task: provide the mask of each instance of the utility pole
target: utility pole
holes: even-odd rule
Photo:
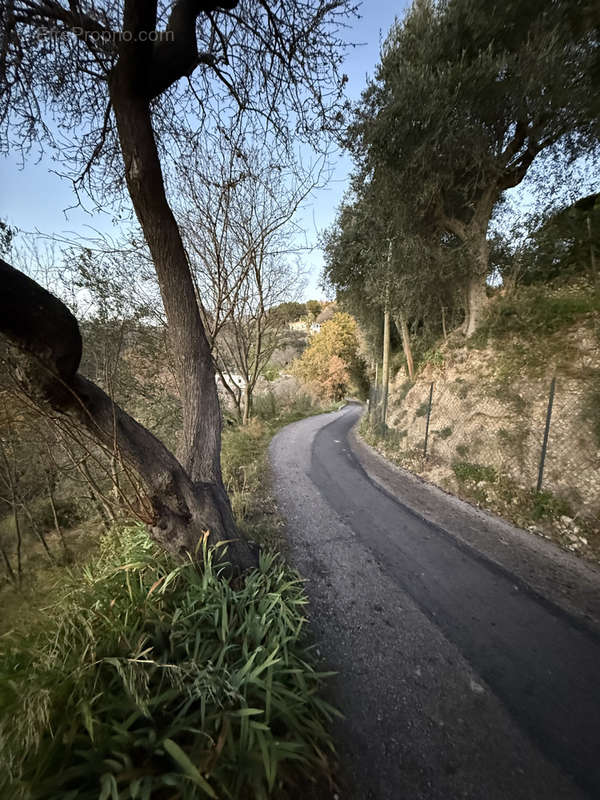
[[[384,313],[383,348],[382,381],[382,422],[385,427],[387,420],[387,412],[389,385],[389,366],[390,344],[390,325],[389,292],[389,280],[392,252],[392,241],[390,238],[388,248],[386,291]]]

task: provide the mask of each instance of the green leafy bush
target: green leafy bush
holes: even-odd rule
[[[317,696],[323,679],[303,641],[305,597],[300,579],[273,556],[262,556],[260,565],[241,586],[225,581],[211,551],[204,548],[204,566],[178,565],[151,543],[141,527],[122,530],[119,542],[113,537],[105,541],[100,555],[65,592],[36,631],[4,635],[0,655],[0,703],[3,713],[0,725],[0,796],[50,800],[98,800],[140,798],[244,798],[289,797],[294,786],[305,786],[328,770],[327,753],[332,747],[325,727],[334,711]]]
[[[467,462],[455,462],[452,467],[457,479],[461,482],[470,483],[477,483],[481,481],[486,481],[492,483],[497,480],[497,472],[493,467]]]

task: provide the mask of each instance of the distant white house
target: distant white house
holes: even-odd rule
[[[335,303],[331,303],[320,313],[310,327],[310,333],[313,335],[319,333],[323,324],[333,318],[333,317],[337,311],[337,307]]]
[[[297,320],[299,321],[289,322],[289,329],[293,331],[300,331],[306,333],[308,328],[308,323],[304,320]]]
[[[310,323],[305,319],[303,319],[288,323],[289,330],[300,331],[314,335],[320,332],[322,324],[331,319],[337,311],[337,307],[335,303],[331,303],[324,308],[312,323]]]

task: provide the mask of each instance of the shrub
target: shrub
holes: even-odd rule
[[[550,519],[557,518],[564,515],[567,516],[572,516],[572,511],[567,501],[562,498],[556,496],[550,491],[539,491],[531,490],[531,515],[534,520]]]
[[[529,338],[535,338],[552,334],[575,323],[581,317],[600,310],[600,298],[588,289],[576,286],[554,289],[541,285],[520,287],[518,292],[499,298],[489,311],[487,318],[476,332],[468,341],[468,347],[482,348],[487,345],[489,337],[501,338],[517,334]]]
[[[461,482],[470,483],[477,483],[481,481],[486,481],[492,483],[497,480],[497,472],[493,467],[467,462],[455,462],[452,467],[457,479]]]
[[[260,394],[256,394],[253,399],[253,405],[252,412],[254,416],[266,421],[277,417],[280,412],[279,404],[275,395],[271,390]]]
[[[443,367],[445,363],[445,359],[443,353],[439,349],[433,348],[425,352],[422,359],[423,365],[428,364],[435,367]]]
[[[242,586],[225,581],[214,561],[214,551],[204,548],[204,566],[176,565],[150,542],[142,528],[126,528],[119,543],[112,536],[81,579],[66,588],[62,598],[35,632],[3,636],[0,663],[0,701],[4,712],[0,728],[0,791],[3,797],[63,800],[110,798],[267,798],[298,782],[304,785],[327,770],[327,751],[332,747],[325,726],[334,711],[317,696],[324,675],[317,673],[302,638],[306,600],[300,579],[273,556],[262,555],[259,568],[251,573]]]
[[[415,412],[415,417],[419,417],[426,416],[428,412],[429,405],[429,401],[423,401],[418,407]]]

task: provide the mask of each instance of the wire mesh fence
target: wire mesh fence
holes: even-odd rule
[[[558,376],[549,381],[540,381],[534,386],[516,379],[502,383],[460,379],[411,384],[407,381],[392,392],[385,424],[382,418],[381,387],[372,387],[368,407],[369,428],[375,438],[384,442],[386,451],[392,451],[397,462],[450,490],[460,488],[484,506],[528,506],[528,516],[534,520],[552,518],[570,525],[573,549],[586,540],[578,529],[579,522],[588,531],[600,532],[600,393],[596,381]]]

